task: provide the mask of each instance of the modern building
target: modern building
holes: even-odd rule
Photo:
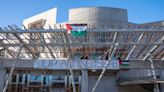
[[[118,8],[100,7],[84,7],[71,9],[70,8],[68,21],[61,23],[56,23],[57,8],[55,8],[31,17],[24,20],[22,29],[13,26],[9,26],[6,28],[0,28],[0,92],[164,92],[164,27],[164,21],[140,24],[132,23],[128,21],[127,10]],[[80,35],[80,34],[83,30],[86,34]],[[72,32],[77,31],[76,35]]]
[[[43,27],[44,29],[49,29],[50,25],[52,27],[54,27],[54,24],[56,24],[57,8],[52,8],[54,9],[51,9],[47,11],[36,15],[31,17],[24,20],[23,23],[24,27],[28,29],[34,29]],[[44,27],[43,26],[44,24]]]
[[[128,24],[128,21],[127,10],[118,8],[101,7],[100,7],[85,7],[81,8],[77,8],[71,9],[69,11],[69,23],[86,23],[92,27],[92,26],[97,27],[109,27],[115,25],[120,25],[124,26]]]

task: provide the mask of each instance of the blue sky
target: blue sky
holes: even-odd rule
[[[73,8],[87,6],[105,6],[110,7],[123,8],[128,10],[128,20],[131,22],[138,23],[142,23],[154,21],[164,20],[164,0],[0,0],[0,27],[4,27],[10,24],[15,24],[21,27],[23,19],[27,18],[34,15],[52,8],[55,7],[59,8],[58,9],[58,17],[57,22],[62,22],[67,20],[68,16],[68,12],[69,8]]]

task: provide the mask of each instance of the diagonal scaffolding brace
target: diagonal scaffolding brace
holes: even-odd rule
[[[3,92],[6,92],[7,89],[10,81],[14,72],[16,64],[19,58],[21,50],[22,50],[23,46],[21,44],[18,51],[18,52],[16,56],[16,58],[12,66],[8,77],[4,87],[3,90]]]
[[[154,63],[152,59],[152,55],[149,53],[148,52],[149,59],[151,66],[152,73],[153,75],[153,79],[156,80],[157,78],[155,68]],[[160,92],[159,87],[160,86],[156,83],[154,83],[154,92]]]
[[[114,47],[113,52],[112,52],[108,62],[107,62],[100,75],[94,86],[92,90],[92,92],[96,92],[95,91],[100,81],[105,73],[105,72],[109,65],[112,59],[112,58],[114,55],[116,51],[118,44],[117,42]]]
[[[137,45],[133,45],[133,46],[128,55],[126,58],[126,60],[128,60],[133,52]],[[139,37],[137,41],[139,43],[142,38],[144,34],[142,33]]]
[[[160,45],[157,45],[153,46],[153,47],[146,55],[142,60],[144,61],[150,56],[148,55],[155,51],[158,47]],[[164,40],[164,35],[159,41],[159,42],[163,42]]]

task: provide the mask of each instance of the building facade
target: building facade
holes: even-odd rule
[[[56,23],[57,8],[55,8],[24,20],[23,23],[23,29],[16,29],[11,26],[8,29],[10,31],[5,31],[6,29],[1,29],[0,34],[0,54],[1,52],[0,61],[0,91],[3,92],[140,92],[164,92],[164,71],[164,62],[164,53],[163,49],[164,41],[164,28],[163,21],[156,23],[139,24],[129,23],[127,16],[127,10],[118,8],[100,7],[85,7],[81,8],[77,8],[69,10],[69,20],[64,23]],[[81,36],[75,36],[66,32],[68,28],[64,25],[69,24],[79,25],[85,24],[87,25],[86,34]]]
[[[81,7],[83,8],[78,8],[70,9],[69,12],[69,23],[82,23],[90,25],[90,27],[100,27],[100,28],[104,27],[108,27],[116,25],[125,26],[128,24],[127,10],[123,9],[116,8],[102,7]]]

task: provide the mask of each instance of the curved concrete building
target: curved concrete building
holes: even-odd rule
[[[83,7],[81,8],[74,8],[69,10],[69,23],[86,23],[91,26],[94,27],[92,26],[99,27],[107,27],[115,25],[119,26],[123,26],[128,24],[128,20],[127,11],[126,9],[117,8],[103,7]]]

